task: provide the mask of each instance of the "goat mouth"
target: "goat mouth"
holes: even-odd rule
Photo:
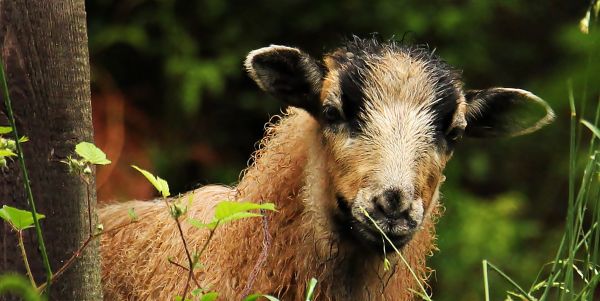
[[[373,248],[379,253],[385,245],[386,250],[393,250],[390,241],[397,249],[401,249],[413,238],[413,233],[399,233],[391,229],[382,229],[385,234],[391,241],[386,240],[381,231],[364,215],[356,216],[352,213],[353,211],[347,200],[342,196],[338,194],[336,200],[338,209],[337,214],[334,214],[334,219],[341,237],[361,243]]]

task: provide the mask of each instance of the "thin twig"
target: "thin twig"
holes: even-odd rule
[[[186,254],[188,261],[189,267],[188,276],[186,282],[185,288],[183,294],[182,300],[185,300],[189,287],[189,283],[192,277],[193,273],[193,262],[182,230],[181,224],[178,218],[175,218],[175,219],[179,233],[183,243]]]
[[[181,224],[177,216],[172,216],[176,224],[181,238],[183,243],[186,256],[188,260],[189,269],[188,270],[188,274],[184,290],[182,296],[182,300],[185,300],[189,289],[189,285],[191,278],[192,280],[193,272],[193,263],[182,229]],[[171,207],[166,198],[163,198],[165,204],[169,210],[172,210]],[[212,234],[211,232],[211,236],[212,238]],[[209,239],[210,241],[210,236]]]
[[[88,216],[89,232],[91,236],[93,232],[92,222],[91,205],[91,201],[90,184],[85,176],[82,176],[82,180],[84,181],[86,187],[87,197],[87,206]]]
[[[17,233],[18,238],[18,242],[21,252],[22,257],[23,259],[27,274],[33,287],[37,287],[37,285],[33,276],[28,260],[25,247],[24,245],[23,236],[22,230],[18,230]]]
[[[186,271],[188,271],[190,270],[186,267],[176,262],[169,258],[168,261],[169,263],[174,265]],[[192,279],[199,288],[200,288],[200,285],[198,280],[194,273],[193,275],[192,273]]]
[[[90,234],[86,240],[59,269],[53,276],[52,280],[50,284],[54,283],[57,279],[61,277],[64,273],[82,253],[87,246],[88,246],[90,242],[99,237],[106,234],[110,233],[138,222],[139,221],[131,221],[131,222],[117,226],[108,230],[105,230],[99,233],[94,234]],[[38,291],[42,291],[47,289],[47,282],[38,287]]]

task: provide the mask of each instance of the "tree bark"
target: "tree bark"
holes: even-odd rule
[[[0,48],[5,61],[5,68],[19,134],[28,136],[31,140],[23,144],[25,157],[38,212],[47,215],[41,223],[53,273],[57,271],[62,265],[83,243],[89,235],[86,186],[78,177],[68,173],[67,166],[59,161],[74,153],[74,146],[81,141],[93,141],[93,133],[91,115],[90,76],[85,7],[84,0],[30,0],[26,1],[0,0]],[[51,288],[51,300],[102,300],[100,280],[98,242],[94,240],[76,262]],[[0,205],[6,204],[23,209],[28,209],[20,170],[16,161],[9,162],[9,170],[0,171]],[[0,273],[15,271],[24,274],[23,264],[17,248],[16,237],[4,223],[0,221]],[[39,285],[45,281],[45,275],[37,247],[34,230],[26,230],[27,249],[36,279]],[[96,200],[95,185],[93,180],[90,189],[91,208],[94,212]],[[6,109],[2,100],[0,116],[0,125],[7,125]],[[92,214],[93,224],[96,224],[96,215]],[[4,296],[6,300],[13,298]]]

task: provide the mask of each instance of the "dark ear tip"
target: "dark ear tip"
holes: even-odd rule
[[[278,45],[270,45],[270,46],[257,49],[250,52],[247,56],[244,62],[244,66],[250,77],[259,85],[261,89],[266,90],[266,85],[261,81],[260,77],[257,73],[257,69],[261,68],[260,63],[267,61],[269,57],[276,58],[285,54],[299,56],[302,52],[296,48]]]

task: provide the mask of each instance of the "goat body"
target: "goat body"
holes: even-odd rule
[[[253,283],[251,291],[277,296],[282,300],[301,300],[304,296],[305,287],[311,277],[318,279],[316,300],[409,300],[412,294],[409,289],[417,289],[415,281],[406,267],[395,259],[391,270],[383,271],[383,258],[358,242],[344,240],[332,231],[327,208],[314,201],[333,193],[322,169],[324,155],[319,147],[316,121],[303,111],[292,108],[280,121],[270,126],[252,165],[245,172],[237,188],[211,185],[189,192],[193,200],[188,210],[188,216],[209,222],[212,217],[215,205],[223,200],[257,201],[274,202],[278,211],[267,214],[265,220],[257,218],[238,221],[218,228],[200,261],[205,267],[195,272],[203,287],[218,292],[223,300],[239,300],[249,281]],[[182,292],[185,285],[187,272],[168,262],[168,257],[179,263],[186,262],[184,249],[176,226],[163,202],[151,201],[132,201],[105,206],[100,209],[100,218],[106,230],[129,222],[128,210],[133,207],[140,221],[102,237],[102,276],[106,300],[167,300]],[[433,224],[430,220],[403,250],[404,257],[421,280],[426,278],[425,258],[433,249]],[[182,225],[188,246],[199,247],[207,240],[208,231],[193,227],[183,221]],[[268,252],[264,264],[256,265],[263,251]],[[270,247],[263,249],[263,242],[268,240]]]

